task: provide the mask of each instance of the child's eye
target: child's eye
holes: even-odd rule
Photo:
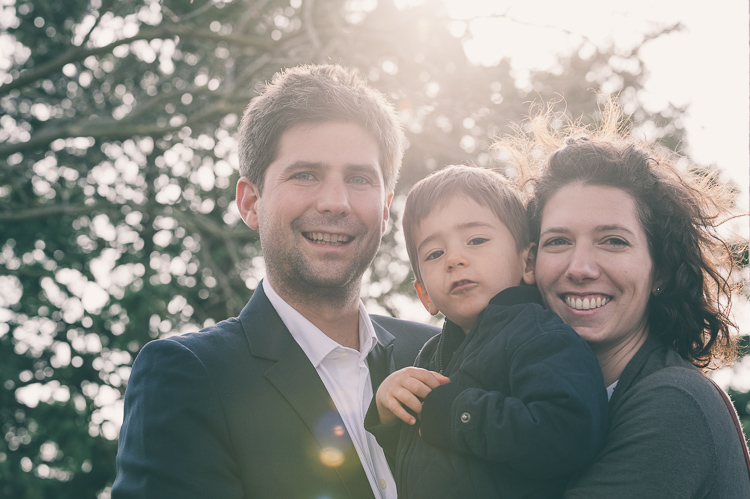
[[[472,239],[471,239],[468,244],[471,245],[480,245],[488,241],[488,239],[487,238],[477,237]]]
[[[442,256],[444,252],[441,250],[437,250],[430,253],[426,256],[425,261],[433,260]]]

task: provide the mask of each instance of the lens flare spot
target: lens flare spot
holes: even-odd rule
[[[341,466],[344,462],[345,458],[344,453],[340,450],[336,448],[332,447],[327,447],[322,449],[319,457],[321,462],[325,465],[329,467],[335,468]]]
[[[338,425],[334,427],[333,431],[335,436],[340,437],[344,436],[346,432],[346,431],[343,425]]]

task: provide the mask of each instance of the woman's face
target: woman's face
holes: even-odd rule
[[[655,288],[653,263],[649,251],[647,237],[637,215],[635,202],[629,194],[619,188],[575,183],[562,188],[549,199],[542,214],[540,239],[535,262],[535,278],[549,308],[556,313],[585,339],[597,355],[624,351],[643,340],[647,334],[647,306],[651,293]]]

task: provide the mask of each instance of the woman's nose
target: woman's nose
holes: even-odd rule
[[[600,274],[600,270],[595,258],[594,252],[591,249],[578,246],[573,250],[566,272],[566,277],[575,282],[581,282],[585,280],[598,278]]]

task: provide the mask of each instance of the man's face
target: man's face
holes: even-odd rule
[[[286,131],[280,138],[278,154],[265,173],[262,196],[247,178],[240,179],[237,189],[237,203],[246,225],[259,231],[269,281],[277,292],[313,290],[323,288],[348,288],[359,293],[360,279],[376,254],[388,220],[391,195],[385,192],[378,145],[366,130],[354,123],[327,122],[319,124],[301,124]]]

